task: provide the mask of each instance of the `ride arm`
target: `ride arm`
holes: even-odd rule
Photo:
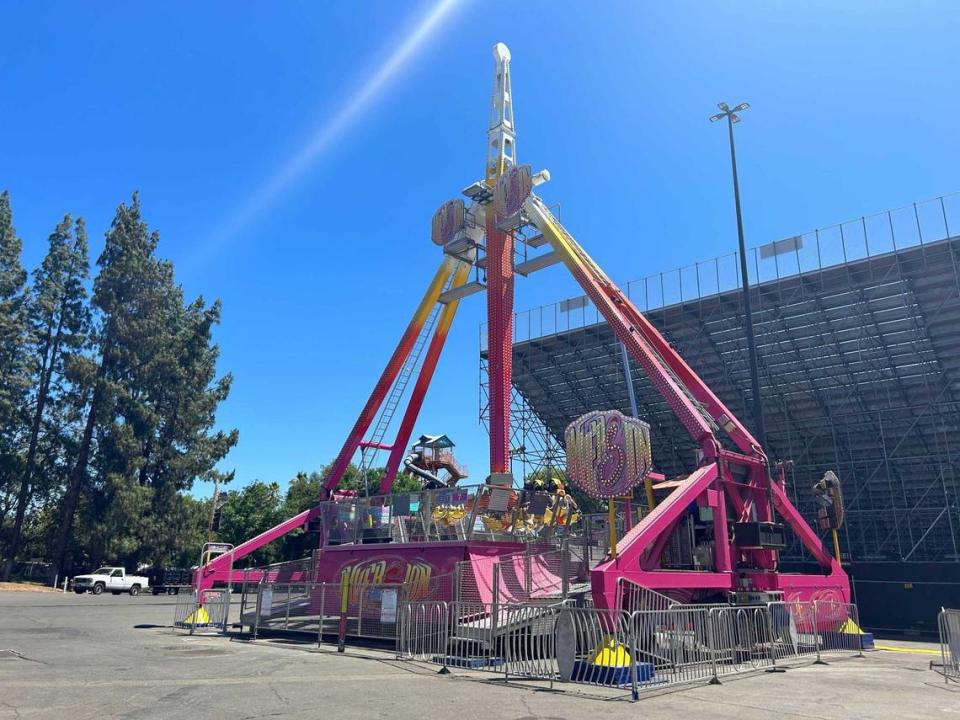
[[[199,590],[207,589],[213,586],[219,572],[227,573],[237,560],[241,559],[263,546],[305,525],[320,514],[322,506],[318,505],[295,516],[256,536],[237,546],[231,551],[219,556],[197,569],[194,579],[194,586]]]
[[[411,394],[386,465],[386,471],[381,481],[379,492],[384,495],[390,493],[397,473],[400,460],[408,443],[431,381],[459,305],[459,299],[453,299],[445,305],[440,314],[437,325],[424,359],[423,364]],[[467,262],[461,262],[456,268],[451,285],[451,290],[460,287],[468,281],[472,264]]]
[[[665,371],[650,343],[623,311],[624,305],[630,302],[624,298],[615,299],[607,293],[593,263],[584,259],[584,255],[576,242],[535,195],[530,195],[524,203],[524,208],[528,216],[558,254],[568,269],[609,324],[618,338],[627,348],[634,359],[638,361],[653,384],[669,404],[682,424],[695,441],[704,445],[716,445],[712,429],[704,417],[687,396],[669,372]]]
[[[397,377],[419,334],[427,320],[455,266],[460,261],[449,255],[445,255],[434,277],[428,287],[402,337],[340,451],[326,475],[321,497],[325,499],[335,490],[390,389]]]
[[[754,437],[687,364],[659,332],[640,312],[559,222],[537,195],[531,195],[524,203],[525,212],[558,254],[622,342],[641,365],[656,388],[671,406],[686,429],[700,443],[707,434],[712,435],[712,427],[698,420],[703,414],[689,399],[687,392],[731,438],[742,452],[766,460],[765,455]]]

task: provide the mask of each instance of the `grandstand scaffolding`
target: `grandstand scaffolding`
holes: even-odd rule
[[[843,483],[848,518],[842,532],[844,561],[959,562],[957,476],[960,453],[960,262],[960,194],[952,194],[753,248],[748,259],[769,450],[773,458],[794,461],[787,481],[791,497],[808,518],[816,516],[811,487],[828,468],[837,471]],[[597,408],[631,411],[618,340],[587,298],[579,297],[520,313],[515,317],[513,458],[525,474],[560,457],[564,427],[577,416]],[[626,293],[735,414],[750,418],[751,396],[736,253],[626,284]],[[696,448],[640,368],[630,367],[640,416],[652,426],[654,466],[669,477],[689,466]],[[481,419],[486,415],[486,354],[481,330]],[[804,560],[801,545],[795,541],[783,557]]]

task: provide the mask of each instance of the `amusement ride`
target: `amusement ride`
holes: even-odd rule
[[[787,463],[770,458],[759,442],[587,253],[536,192],[550,179],[549,172],[518,164],[509,50],[502,42],[494,47],[493,88],[484,175],[435,211],[430,233],[440,255],[439,265],[376,384],[327,473],[317,505],[199,566],[194,579],[198,591],[235,581],[239,561],[262,546],[300,528],[318,537],[309,571],[316,582],[372,582],[408,584],[411,599],[428,595],[443,600],[462,590],[464,567],[479,598],[509,603],[512,590],[489,576],[495,560],[535,548],[563,548],[576,568],[582,600],[599,609],[623,609],[632,600],[623,587],[642,588],[681,603],[751,603],[777,601],[850,601],[850,584],[838,557],[795,508],[786,491]],[[608,502],[607,526],[598,534],[561,481],[517,479],[511,472],[511,398],[515,281],[555,265],[564,265],[699,448],[695,462],[685,476],[667,478],[653,471],[649,426],[610,408],[599,408],[573,421],[565,431],[566,479],[584,495]],[[412,433],[461,300],[486,291],[489,386],[489,472],[479,486],[464,486],[465,470],[453,459],[453,443],[446,435],[423,435],[411,445]],[[359,453],[362,474],[380,451],[388,453],[378,495],[363,497],[338,487]],[[779,561],[791,531],[820,568],[812,573],[784,572]],[[420,492],[392,493],[399,471],[421,480]],[[393,441],[384,439],[403,397],[408,397]],[[578,549],[599,543],[604,547],[598,558]],[[457,583],[440,581],[460,572]]]

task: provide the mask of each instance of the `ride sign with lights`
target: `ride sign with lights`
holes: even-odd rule
[[[615,410],[605,411],[592,411],[571,422],[565,430],[567,469],[568,479],[591,497],[609,499],[629,496],[649,472],[652,466],[649,424],[627,416]]]

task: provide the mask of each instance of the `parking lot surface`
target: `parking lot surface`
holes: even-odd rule
[[[252,720],[256,718],[342,718],[547,720],[618,717],[763,719],[767,718],[960,718],[960,686],[948,686],[929,667],[935,645],[899,644],[909,652],[882,651],[821,666],[809,666],[778,674],[761,674],[712,686],[695,687],[629,702],[624,699],[602,700],[571,690],[557,691],[494,680],[492,675],[458,670],[447,676],[437,676],[435,667],[397,661],[390,649],[357,648],[339,656],[329,648],[317,651],[314,645],[263,639],[252,642],[218,636],[191,636],[171,628],[176,598],[19,592],[0,594],[0,718],[167,718]]]

